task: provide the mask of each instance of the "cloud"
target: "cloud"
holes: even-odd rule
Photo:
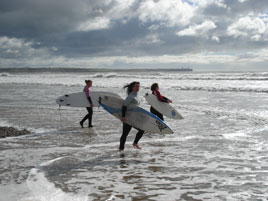
[[[227,8],[227,5],[224,0],[188,0],[190,1],[196,5],[198,5],[202,8],[207,8],[211,6],[215,6],[221,8]]]
[[[171,27],[174,26],[180,25],[184,25],[189,23],[194,14],[194,10],[195,8],[191,6],[186,2],[184,2],[180,0],[161,0],[157,1],[149,0],[144,0],[140,5],[138,12],[139,19],[143,22],[159,23],[163,26]]]
[[[212,36],[212,38],[210,38],[218,43],[220,42],[220,41],[219,37],[215,36]]]
[[[36,49],[32,48],[33,43],[24,41],[23,39],[12,38],[4,37],[0,37],[0,51],[1,57],[9,58],[28,57],[32,56],[35,52],[35,50]]]
[[[206,37],[210,30],[212,30],[216,28],[217,27],[214,22],[210,21],[206,21],[202,23],[202,24],[190,26],[189,28],[183,30],[176,33],[179,36],[202,36]]]
[[[150,45],[157,44],[162,44],[163,42],[159,37],[159,35],[155,33],[151,33],[147,35],[143,38],[137,41],[137,44],[142,45],[146,44]]]
[[[6,64],[6,65],[14,67],[12,63],[16,63],[16,65],[20,64],[20,62],[24,65],[34,60],[38,59],[40,63],[41,60],[47,61],[51,58],[53,58],[55,54],[58,50],[57,48],[52,46],[53,47],[45,48],[39,47],[40,44],[29,41],[27,41],[23,39],[4,37],[0,37],[0,56],[1,65]]]
[[[105,29],[109,28],[110,22],[111,21],[107,18],[103,17],[97,17],[94,19],[90,19],[86,21],[81,23],[77,28],[78,31],[87,31],[98,30]]]
[[[76,1],[68,0],[60,0],[56,1],[50,0],[43,1],[39,0],[26,0],[22,1],[18,0],[14,0],[12,1],[1,1],[0,4],[1,9],[0,16],[1,34],[11,35],[15,37],[35,37],[41,35],[64,32],[73,30],[77,23],[84,19],[86,10],[85,4],[80,0]]]
[[[188,62],[209,65],[215,62],[220,64],[242,61],[267,62],[265,55],[268,45],[268,9],[267,0],[252,1],[248,0],[97,0],[55,0],[13,0],[11,1],[0,1],[0,67],[7,66],[39,66],[57,65],[82,66],[108,66],[112,67],[118,64],[127,65],[151,65],[158,64],[173,65],[177,62]],[[257,51],[260,55],[252,54]]]
[[[241,18],[237,21],[229,26],[227,30],[227,34],[234,37],[234,38],[241,37],[248,37],[252,40],[257,40],[255,41],[261,40],[262,37],[267,37],[268,25],[267,20],[266,22],[260,18],[258,17],[254,17],[246,16],[248,17],[243,17]]]

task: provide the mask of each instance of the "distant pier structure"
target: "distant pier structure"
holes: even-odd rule
[[[193,71],[193,69],[188,67],[186,68],[182,67],[177,69],[179,71]]]
[[[146,69],[134,69],[137,71],[165,71],[180,72],[192,72],[193,70],[192,68],[186,67],[187,68],[183,67],[179,67],[181,68],[162,68]]]
[[[187,68],[183,67],[179,67],[181,68],[175,68],[165,69],[168,71],[176,71],[187,72],[191,72],[194,70],[192,68],[186,67]]]

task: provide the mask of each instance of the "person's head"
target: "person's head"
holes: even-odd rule
[[[133,91],[138,92],[139,90],[140,83],[135,81],[131,83],[124,86],[124,89],[127,88],[127,93],[129,94]]]
[[[92,81],[90,80],[85,80],[86,85],[89,87],[93,86],[92,85]]]
[[[158,83],[155,83],[151,85],[151,91],[154,91],[159,89]]]

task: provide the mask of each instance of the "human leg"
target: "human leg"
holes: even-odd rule
[[[92,122],[93,111],[92,107],[87,107],[88,115],[88,127],[93,127]]]
[[[144,131],[143,130],[139,130],[138,128],[138,133],[136,135],[135,139],[133,143],[133,147],[134,146],[139,149],[141,149],[141,148],[138,144],[139,141],[142,137],[144,133]]]
[[[92,121],[92,112],[93,114],[92,109],[91,107],[87,107],[86,110],[87,108],[88,114],[84,116],[84,117],[80,122],[81,127],[83,128],[83,126],[84,122],[88,119],[90,121]],[[90,123],[91,125],[91,122]]]
[[[150,107],[150,112],[154,114],[159,117],[163,122],[164,120],[163,115],[154,108],[152,107]]]
[[[120,144],[119,148],[120,152],[122,150],[124,150],[124,146],[125,146],[126,139],[132,127],[129,125],[125,123],[123,123],[123,130],[120,140]]]

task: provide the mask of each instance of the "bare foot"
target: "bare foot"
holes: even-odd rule
[[[132,145],[138,149],[142,149],[138,144],[134,144]]]

